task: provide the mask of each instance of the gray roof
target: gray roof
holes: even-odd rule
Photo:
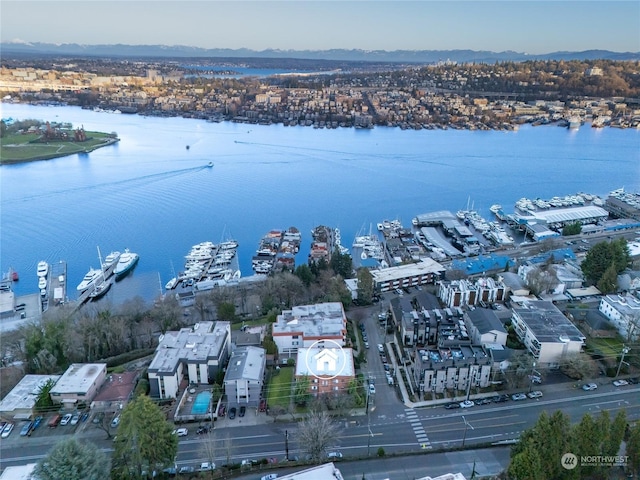
[[[522,307],[514,307],[513,312],[523,320],[539,342],[554,343],[561,342],[565,339],[578,342],[584,341],[585,337],[551,301],[525,301]]]
[[[56,381],[61,377],[58,375],[29,375],[24,376],[16,386],[4,397],[0,403],[0,412],[8,414],[8,413],[18,409],[30,409],[34,407],[40,388],[50,380]]]
[[[277,318],[276,322],[273,324],[272,331],[274,335],[296,332],[302,332],[305,337],[326,336],[342,336],[343,332],[346,328],[346,318],[342,304],[339,302],[331,302],[318,304],[301,306],[296,306],[289,310],[285,310]]]
[[[69,366],[65,372],[50,391],[51,394],[77,394],[89,391],[101,374],[106,373],[106,363],[77,363]]]
[[[260,381],[263,379],[265,362],[266,362],[265,349],[258,347],[249,346],[238,348],[232,355],[229,361],[225,376],[225,382],[240,380]]]
[[[196,323],[193,327],[167,332],[159,338],[159,344],[156,350],[156,354],[149,367],[151,371],[173,374],[180,362],[200,364],[215,359],[219,359],[223,354],[225,345],[228,341],[229,322],[204,322]]]
[[[502,323],[493,310],[482,308],[476,308],[475,310],[467,312],[469,319],[478,330],[480,334],[488,333],[493,331],[497,331],[507,333]]]

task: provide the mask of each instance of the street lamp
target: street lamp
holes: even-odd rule
[[[624,356],[629,352],[629,348],[625,346],[624,345],[622,352],[621,360],[620,361],[615,377],[616,378],[618,377],[622,364],[625,363],[624,360]]]
[[[467,431],[467,427],[470,427],[473,431],[474,429],[474,427],[466,421],[466,420],[465,416],[462,416],[462,418],[465,424],[465,427],[462,442],[462,446],[464,449],[466,437]]]
[[[529,390],[529,394],[532,391],[533,379],[535,371],[536,362],[533,362],[532,365],[532,369],[530,377],[529,376],[530,381]]]

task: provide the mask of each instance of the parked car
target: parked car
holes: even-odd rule
[[[527,394],[528,397],[533,399],[534,398],[539,398],[543,396],[543,393],[540,391],[532,391]]]
[[[11,433],[14,427],[14,424],[9,422],[4,427],[1,434],[0,435],[1,438],[7,438]]]
[[[460,407],[463,408],[469,408],[474,406],[475,405],[473,401],[469,400],[464,400],[466,401],[460,402]]]
[[[73,416],[72,414],[65,414],[62,418],[59,424],[63,426],[69,424]]]
[[[182,466],[178,471],[178,473],[183,474],[190,473],[194,473],[195,471],[195,467],[189,466]]]
[[[236,415],[236,411],[237,411],[235,407],[233,407],[229,409],[229,413],[228,418],[230,419],[234,419]]]
[[[448,409],[456,409],[461,408],[460,403],[456,402],[452,402],[445,405],[445,408]]]
[[[239,417],[244,417],[246,412],[246,405],[245,407],[244,405],[240,407],[239,412]]]
[[[617,387],[622,386],[628,385],[628,382],[625,380],[624,380],[620,379],[622,380],[617,380],[613,381],[613,385]]]
[[[199,471],[210,471],[215,469],[215,463],[211,462],[202,462],[200,466]]]
[[[187,436],[188,434],[188,429],[184,428],[178,428],[173,431],[173,434],[175,434],[179,437]]]
[[[277,479],[278,475],[279,474],[273,473],[269,474],[268,474],[261,477],[261,480],[273,480]]]
[[[78,414],[74,414],[71,419],[70,422],[71,425],[77,425],[80,419],[80,415]]]
[[[34,420],[33,424],[32,429],[33,430],[37,429],[41,423],[43,419],[43,417],[41,416],[37,416]]]
[[[114,428],[115,428],[119,425],[120,417],[118,414],[116,417],[114,417],[111,423],[111,427]]]
[[[586,391],[589,391],[594,390],[598,388],[597,384],[593,383],[589,383],[582,386],[582,389]]]
[[[33,424],[33,422],[29,422],[24,424],[20,432],[20,436],[27,436],[31,432]]]
[[[369,343],[367,342],[369,341],[365,341],[364,344],[365,349],[369,349],[370,347]]]
[[[332,459],[339,459],[343,458],[343,454],[341,452],[337,451],[335,451],[327,453],[327,458]]]
[[[381,344],[377,344],[377,347],[380,354],[384,354],[384,346]]]
[[[505,394],[501,394],[494,397],[493,400],[494,403],[501,403],[509,401],[510,399],[509,395]]]
[[[204,434],[208,433],[210,429],[209,428],[208,426],[204,426],[202,425],[198,427],[196,431],[197,434]]]
[[[639,383],[640,381],[640,379],[637,377],[632,377],[634,378],[629,378],[628,381],[630,384],[634,384],[634,385]]]
[[[523,400],[527,399],[527,395],[523,393],[515,393],[517,394],[513,394],[511,398],[515,401]]]
[[[376,393],[375,386],[374,384],[370,384],[369,387],[369,392],[370,394],[374,394]]]
[[[483,405],[488,404],[492,402],[492,398],[488,397],[484,398],[474,400],[475,405]]]
[[[226,408],[225,404],[221,404],[219,407],[218,412],[218,417],[224,417],[226,414]]]

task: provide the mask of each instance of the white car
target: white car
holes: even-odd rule
[[[7,438],[11,433],[14,427],[14,424],[12,423],[7,423],[2,430],[2,432],[0,436],[2,438]]]
[[[79,422],[80,418],[80,415],[78,414],[74,414],[71,419],[70,422],[71,425],[75,425]]]
[[[120,418],[119,414],[118,416],[114,417],[110,425],[111,425],[112,428],[116,428],[119,424]]]
[[[512,398],[513,401],[525,400],[527,397],[527,395],[523,393],[515,393],[517,394],[513,394],[511,398]]]
[[[543,393],[540,391],[533,391],[527,394],[528,397],[533,399],[534,398],[539,398],[543,396]]]
[[[186,428],[179,428],[175,430],[174,429],[173,434],[175,434],[179,437],[187,436],[188,434],[188,429]]]
[[[343,458],[343,454],[340,452],[336,451],[334,452],[330,452],[327,454],[327,458]]]
[[[215,463],[211,462],[202,462],[200,466],[199,471],[210,471],[215,469]]]
[[[278,475],[279,474],[273,473],[269,474],[268,474],[261,477],[261,480],[273,480],[277,479]]]
[[[384,346],[381,344],[377,344],[377,347],[380,354],[383,354],[384,352]]]
[[[64,425],[62,426],[69,424],[73,416],[72,414],[65,414],[61,420],[59,425]]]
[[[369,387],[369,392],[370,394],[374,394],[376,393],[375,386],[374,384],[370,384]]]
[[[460,407],[463,408],[469,408],[474,406],[475,405],[473,401],[468,400],[464,400],[466,401],[460,402]]]
[[[594,390],[598,388],[597,384],[593,383],[589,383],[582,386],[582,389],[586,391],[589,391]]]
[[[628,385],[628,382],[625,380],[615,380],[614,382],[613,380],[613,385],[617,387],[622,386]]]

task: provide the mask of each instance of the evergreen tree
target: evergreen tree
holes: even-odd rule
[[[605,271],[597,283],[597,287],[603,294],[607,294],[616,292],[618,287],[616,270],[614,264],[611,264]]]
[[[374,290],[373,278],[369,269],[365,268],[359,268],[357,272],[357,281],[358,279],[357,288],[357,298],[361,305],[368,305],[372,303],[372,301]]]
[[[542,467],[542,460],[540,455],[534,446],[528,445],[512,458],[508,470],[508,478],[515,480],[546,480],[549,478],[544,475]]]
[[[42,459],[36,465],[34,473],[39,480],[108,480],[110,475],[110,465],[109,458],[91,442],[84,441],[81,443],[73,437],[61,441]]]
[[[636,422],[635,425],[629,428],[626,443],[626,454],[628,457],[628,467],[631,472],[635,472],[636,476],[633,478],[638,478],[637,474],[640,472],[640,422]]]
[[[116,479],[136,479],[151,478],[153,472],[174,465],[178,446],[177,436],[173,432],[173,426],[166,419],[162,410],[147,396],[140,396],[131,401],[122,412],[117,434],[114,442],[113,465],[113,472]]]
[[[303,264],[298,266],[295,270],[295,274],[302,282],[306,287],[310,286],[314,278],[314,274],[308,264]]]

